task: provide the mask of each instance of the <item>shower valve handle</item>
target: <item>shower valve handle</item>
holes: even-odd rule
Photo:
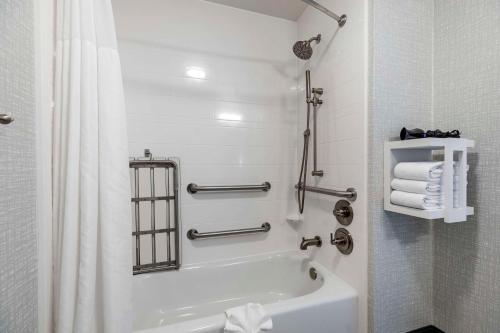
[[[337,217],[349,217],[351,213],[351,212],[348,208],[344,207],[342,208],[341,208],[334,210],[333,214]]]

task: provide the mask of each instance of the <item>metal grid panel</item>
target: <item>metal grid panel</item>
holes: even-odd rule
[[[129,162],[132,187],[132,196],[131,201],[133,216],[133,227],[132,238],[135,249],[134,258],[133,275],[137,274],[176,269],[180,267],[179,209],[178,174],[178,162],[168,159],[134,159]]]

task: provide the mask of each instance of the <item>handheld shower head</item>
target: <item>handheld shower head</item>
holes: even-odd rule
[[[305,41],[298,41],[294,44],[293,49],[294,54],[300,59],[305,60],[306,60],[310,59],[313,53],[313,48],[312,50],[311,44],[314,40],[318,44],[321,40],[321,34],[318,34],[317,36]]]

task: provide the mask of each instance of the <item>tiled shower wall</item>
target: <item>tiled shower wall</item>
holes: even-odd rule
[[[498,197],[500,186],[499,168],[500,162],[500,140],[498,133],[500,122],[500,2],[496,0],[465,0],[453,1],[435,0],[434,90],[434,127],[445,129],[460,129],[465,137],[476,140],[476,147],[469,156],[470,171],[468,179],[469,185],[468,192],[470,204],[476,207],[475,216],[469,217],[467,223],[447,224],[437,222],[434,226],[434,324],[448,333],[475,332],[479,333],[500,332],[500,212]]]
[[[199,0],[113,0],[122,64],[129,125],[129,144],[131,156],[142,156],[144,148],[150,148],[155,156],[178,156],[181,162],[181,181],[182,259],[184,264],[290,249],[297,249],[299,242],[296,232],[286,221],[287,212],[294,209],[292,182],[296,175],[296,60],[290,49],[297,38],[297,23],[286,20]],[[269,222],[273,228],[269,233],[242,237],[197,241],[189,241],[185,235],[188,229],[195,228],[200,232],[253,227],[259,227],[264,222]],[[204,185],[260,184],[268,180],[273,186],[269,192],[248,193],[188,194],[185,187],[191,182]],[[193,79],[186,75],[187,67],[197,67],[205,71],[206,79]]]
[[[0,113],[12,113],[15,121],[9,125],[0,125],[0,304],[0,332],[35,332],[37,325],[37,251],[35,208],[36,183],[35,174],[35,104],[34,85],[33,2],[29,0],[1,0],[0,8]]]
[[[383,149],[384,141],[398,137],[401,127],[416,128],[430,128],[432,124],[432,52],[433,0],[374,0],[372,4],[371,63],[371,81],[369,123],[369,153],[368,200],[369,224],[371,229],[369,269],[370,275],[369,303],[370,309],[370,331],[380,333],[395,333],[406,332],[432,323],[432,230],[429,222],[418,219],[383,211]]]
[[[356,332],[362,333],[367,331],[367,233],[366,202],[366,125],[367,47],[367,19],[366,2],[362,0],[329,0],[320,2],[327,7],[340,11],[348,17],[347,24],[341,28],[329,17],[309,6],[298,20],[300,40],[305,40],[322,33],[322,41],[318,44],[313,45],[314,53],[309,61],[299,61],[298,71],[300,92],[298,96],[299,121],[297,128],[299,139],[297,150],[299,157],[296,163],[300,164],[303,146],[303,133],[306,127],[305,78],[305,70],[310,68],[312,88],[324,88],[323,103],[317,112],[318,132],[318,169],[324,170],[324,177],[313,177],[311,173],[313,166],[312,138],[309,147],[308,185],[344,190],[352,186],[358,191],[358,199],[352,203],[354,211],[353,223],[347,227],[354,240],[354,251],[349,255],[344,255],[329,243],[330,236],[340,225],[332,214],[335,203],[340,199],[335,197],[307,192],[304,219],[298,226],[299,235],[309,238],[319,235],[323,240],[322,248],[311,248],[306,252],[356,289],[359,293],[358,314],[358,328]],[[293,180],[297,182],[297,174]]]

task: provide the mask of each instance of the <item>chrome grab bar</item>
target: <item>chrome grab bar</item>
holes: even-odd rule
[[[305,190],[309,192],[311,192],[329,195],[348,199],[351,201],[355,201],[357,198],[357,193],[355,189],[353,188],[349,188],[344,191],[322,188],[310,186],[305,186]],[[299,189],[299,187],[298,183],[294,188]],[[301,184],[300,188],[302,188]]]
[[[192,194],[199,192],[212,192],[235,191],[268,191],[271,189],[271,185],[269,182],[265,182],[260,185],[241,185],[207,186],[200,186],[194,183],[190,183],[187,187],[187,191]]]
[[[202,239],[221,237],[241,235],[270,232],[271,226],[268,222],[264,222],[261,227],[256,228],[252,228],[240,229],[220,231],[200,233],[195,229],[190,229],[187,233],[187,238],[191,240]]]

